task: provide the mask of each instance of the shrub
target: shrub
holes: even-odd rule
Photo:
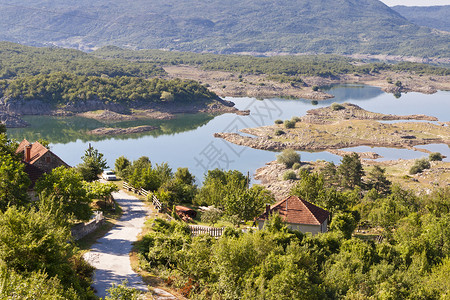
[[[223,213],[220,209],[214,208],[210,208],[202,213],[201,216],[201,221],[209,224],[210,225],[214,225],[220,219],[223,214]]]
[[[296,170],[300,168],[301,166],[301,164],[297,162],[292,165],[292,169]]]
[[[286,120],[285,122],[284,120],[284,124],[285,128],[295,128],[295,123],[294,121]]]
[[[393,82],[392,78],[388,77],[387,79],[386,77],[386,81],[390,84],[394,83]]]
[[[287,150],[283,150],[278,156],[277,154],[277,161],[278,163],[282,163],[286,165],[286,167],[290,168],[295,163],[300,163],[300,156],[295,150],[291,149],[285,149]]]
[[[335,102],[335,103],[332,104],[331,107],[332,110],[336,111],[341,110],[346,108],[344,106],[339,104]]]
[[[431,167],[430,162],[426,159],[417,159],[414,164],[411,168],[409,172],[410,174],[414,174],[421,173],[423,170],[428,169]]]
[[[283,130],[279,129],[275,131],[275,135],[278,136],[285,134],[285,132]]]
[[[277,124],[283,124],[283,121],[279,119],[277,119],[277,121],[276,119],[274,123]]]
[[[441,153],[437,152],[436,152],[429,154],[429,161],[442,161],[443,157]]]
[[[301,122],[301,118],[296,116],[297,117],[293,117],[292,116],[291,121],[296,122]]]
[[[402,87],[402,82],[400,81],[396,81],[395,84],[397,87]]]
[[[318,91],[319,89],[319,87],[315,85],[316,86],[312,86],[312,90],[314,91]]]
[[[296,180],[297,178],[297,177],[294,171],[286,171],[283,175],[283,180]]]

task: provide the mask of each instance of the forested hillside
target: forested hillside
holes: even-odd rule
[[[175,50],[202,51],[228,53],[246,52],[299,53],[336,53],[397,54],[415,56],[450,57],[448,46],[450,36],[413,24],[380,1],[370,0],[290,0],[198,1],[155,0],[150,2],[145,0],[129,1],[110,0],[94,1],[81,0],[75,2],[66,0],[48,1],[13,0],[0,5],[0,39],[35,45],[47,45],[52,44],[87,49],[94,49],[99,46],[114,45],[135,48],[161,48]]]
[[[450,31],[450,4],[445,6],[431,6],[427,7],[417,6],[395,6],[391,8],[394,10],[413,23],[420,26],[425,26],[439,30]]]

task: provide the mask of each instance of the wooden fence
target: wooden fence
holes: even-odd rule
[[[218,237],[222,236],[224,229],[224,227],[219,228],[211,227],[196,225],[189,225],[190,230],[192,235],[195,236],[197,236],[203,234],[208,234],[213,237]]]
[[[161,212],[163,208],[163,206],[162,204],[156,196],[156,195],[151,192],[146,190],[142,188],[137,189],[132,186],[127,182],[123,182],[123,188],[129,191],[131,191],[139,195],[142,195],[148,198],[149,198],[149,195],[151,195],[153,204],[158,211],[159,212]]]

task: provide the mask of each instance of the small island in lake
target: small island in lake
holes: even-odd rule
[[[279,121],[275,125],[253,128],[241,129],[243,133],[249,134],[256,137],[243,136],[237,133],[215,133],[215,137],[224,139],[234,144],[247,146],[252,148],[266,150],[282,150],[290,148],[297,150],[316,151],[362,146],[405,148],[410,148],[417,145],[436,144],[450,144],[450,128],[444,124],[438,125],[428,122],[410,122],[384,123],[379,121],[404,120],[415,120],[438,121],[437,118],[423,115],[413,115],[403,116],[391,115],[369,112],[353,104],[339,104],[335,103],[328,107],[309,110],[306,116],[296,117],[291,120]]]

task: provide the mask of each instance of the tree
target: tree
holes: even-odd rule
[[[285,164],[287,168],[291,168],[294,163],[300,163],[300,156],[295,150],[291,149],[285,149],[281,153],[277,155],[277,162],[280,163]]]
[[[60,167],[53,169],[51,173],[46,174],[36,182],[35,190],[40,196],[40,202],[51,201],[52,203],[53,210],[60,209],[69,218],[75,218],[79,220],[89,220],[91,213],[91,209],[90,205],[91,201],[89,197],[82,178],[80,174],[75,172],[71,169],[63,167]]]
[[[52,212],[43,210],[36,211],[35,209],[28,210],[11,207],[3,213],[0,211],[0,261],[4,262],[7,268],[15,271],[19,273],[26,273],[36,271],[44,271],[51,277],[58,276],[63,282],[71,272],[68,260],[72,254],[70,240],[70,231],[68,227],[61,227],[55,220]]]
[[[27,192],[27,190],[31,183],[29,177],[24,171],[25,166],[17,157],[12,155],[9,153],[0,154],[0,211],[5,211],[7,207],[11,205],[24,206],[29,203],[29,198]]]
[[[349,155],[345,155],[342,159],[340,164],[337,169],[337,176],[339,177],[341,185],[344,188],[352,189],[357,186],[362,187],[362,178],[364,174],[363,168],[361,162],[357,153],[353,152],[353,153]]]
[[[230,193],[225,197],[224,202],[224,213],[229,217],[235,216],[237,220],[241,221],[244,220],[252,220],[262,212],[266,204],[274,203],[274,198],[270,192],[261,186],[257,185],[253,185],[250,189],[240,190],[236,190]]]
[[[92,182],[86,182],[84,186],[87,192],[87,195],[89,199],[96,199],[103,200],[106,206],[107,201],[111,199],[112,195],[113,192],[117,192],[119,189],[117,185],[113,183],[106,183],[106,184],[99,181],[96,181]]]
[[[419,159],[415,160],[414,165],[410,168],[409,172],[411,175],[423,172],[423,170],[428,169],[431,167],[429,160],[424,158],[425,159]]]
[[[99,175],[108,167],[106,161],[103,157],[104,155],[96,149],[92,148],[89,144],[89,148],[85,152],[84,156],[80,158],[84,161],[77,167],[84,180],[88,181],[92,181],[97,180]]]
[[[193,185],[195,181],[195,177],[189,172],[188,168],[178,168],[174,175],[175,180],[178,180],[184,184],[191,185]]]
[[[76,300],[81,298],[76,293],[73,288],[67,288],[63,286],[58,278],[56,277],[49,278],[43,271],[34,271],[29,274],[20,274],[13,270],[9,269],[0,262],[0,299],[35,299]]]
[[[330,225],[330,229],[342,232],[347,239],[351,238],[351,236],[353,232],[356,228],[358,224],[359,220],[359,215],[355,212],[340,212],[336,214],[335,214]]]
[[[127,174],[126,173],[125,170],[131,166],[131,162],[126,158],[124,156],[120,156],[120,157],[116,159],[115,164],[115,170],[118,175],[123,178],[127,177],[123,175]]]
[[[386,170],[378,166],[374,166],[370,172],[368,174],[368,187],[371,188],[375,189],[379,194],[387,195],[390,191],[390,187],[392,183],[386,178],[385,173]]]

